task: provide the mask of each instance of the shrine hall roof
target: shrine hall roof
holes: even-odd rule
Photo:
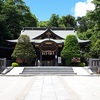
[[[23,30],[22,29],[21,34],[25,35],[25,34],[29,36],[31,40],[32,39],[33,39],[47,31],[48,29],[44,30]],[[66,38],[66,36],[71,34],[76,35],[75,31],[73,30],[56,30],[52,29],[54,30],[50,29],[52,32],[64,39]]]
[[[61,43],[64,42],[64,41],[66,37],[66,36],[71,35],[75,35],[76,36],[79,43],[91,42],[89,41],[91,40],[80,40],[77,35],[76,31],[72,28],[38,28],[27,27],[23,28],[23,30],[21,31],[21,35],[27,35],[31,38],[30,39],[31,42],[40,43],[46,40],[48,40],[48,39],[53,41],[57,43]],[[48,30],[57,35],[57,36],[63,38],[61,39],[55,39],[49,38],[41,39],[37,39],[35,38],[43,34],[47,31],[48,31]],[[17,40],[7,40],[10,42],[16,42],[19,40],[15,39]]]

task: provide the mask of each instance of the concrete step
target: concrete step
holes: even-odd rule
[[[34,75],[43,74],[50,75],[48,74],[53,75],[51,74],[55,75],[59,75],[57,74],[62,75],[66,75],[64,74],[69,75],[73,74],[72,75],[77,74],[75,73],[74,72],[72,67],[50,67],[46,66],[48,67],[25,67],[22,73],[20,74],[27,75]]]

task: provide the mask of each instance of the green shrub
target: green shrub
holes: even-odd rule
[[[15,62],[14,61],[11,65],[12,67],[16,67],[20,65],[19,64]]]
[[[79,65],[80,67],[84,67],[85,65],[85,63],[84,62],[80,62]]]
[[[64,60],[65,58],[66,65],[71,65],[71,60],[74,58],[80,58],[81,56],[79,44],[77,39],[75,35],[68,35],[65,40],[63,50],[62,48],[61,55],[61,56]]]
[[[18,41],[12,54],[11,57],[15,59],[16,57],[16,59],[20,59],[21,60],[22,59],[21,63],[22,62],[23,63],[27,63],[25,64],[30,65],[32,62],[35,57],[36,59],[36,54],[35,49],[34,49],[32,44],[31,44],[29,36],[25,35],[20,35],[18,39]]]

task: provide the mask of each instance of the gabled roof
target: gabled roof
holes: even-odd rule
[[[29,36],[31,40],[32,39],[33,39],[43,34],[49,30],[50,31],[54,34],[55,34],[59,37],[63,38],[64,40],[66,37],[66,36],[71,34],[75,35],[75,30],[72,28],[68,29],[70,28],[66,29],[68,28],[51,28],[53,29],[48,28],[44,29],[45,28],[41,29],[43,28],[38,29],[40,28],[35,29],[37,28],[33,29],[35,28],[32,29],[28,28],[23,28],[25,29],[21,31],[21,34],[24,34],[25,36],[25,34]]]
[[[65,39],[53,32],[53,30],[52,30],[48,28],[48,29],[45,30],[45,32],[34,38],[32,39],[43,39],[47,38],[58,39]]]
[[[64,42],[64,41],[66,37],[66,36],[71,35],[75,35],[76,36],[79,43],[91,42],[89,41],[91,40],[80,40],[77,35],[74,29],[72,28],[39,28],[25,27],[27,28],[23,28],[22,32],[21,30],[21,35],[27,35],[31,38],[30,39],[31,42],[40,43],[46,40],[50,39],[55,42],[57,43],[61,43]],[[45,37],[46,38],[41,38],[41,39],[37,37],[40,37],[46,34],[46,32],[51,32],[51,34],[52,34],[58,37],[58,38],[55,39],[50,37],[51,38]],[[10,42],[16,42],[19,40],[7,40]]]

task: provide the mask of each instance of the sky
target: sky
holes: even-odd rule
[[[65,16],[69,14],[77,18],[79,16],[81,17],[86,15],[86,12],[89,10],[94,10],[95,8],[95,6],[90,2],[93,0],[24,0],[24,1],[29,8],[30,8],[30,10],[32,13],[33,14],[38,18],[38,21],[45,21],[49,20],[52,14],[56,14],[60,16],[60,17]]]

